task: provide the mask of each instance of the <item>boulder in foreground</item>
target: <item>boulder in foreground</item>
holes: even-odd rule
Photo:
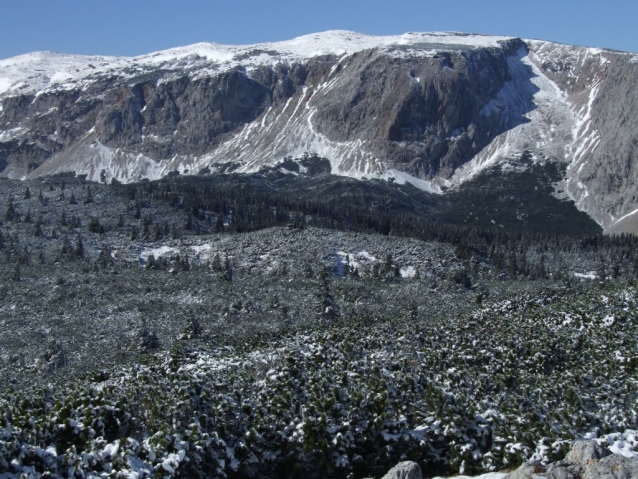
[[[422,474],[420,466],[416,463],[411,461],[405,461],[401,462],[388,471],[388,473],[384,475],[382,479],[422,479]]]
[[[503,479],[534,479],[538,478],[559,479],[638,479],[638,457],[630,458],[614,453],[592,441],[577,441],[564,460],[555,462],[545,467],[538,462],[527,462],[514,471],[506,475]]]

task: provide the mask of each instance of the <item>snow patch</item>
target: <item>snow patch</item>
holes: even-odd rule
[[[598,437],[596,432],[589,433],[585,437],[585,439],[594,440],[600,445],[609,449],[612,453],[622,455],[629,458],[638,457],[638,434],[636,430],[631,429],[627,429],[622,432],[615,432]]]
[[[177,248],[164,245],[156,248],[148,248],[141,251],[138,257],[145,262],[146,262],[151,255],[155,258],[166,256],[169,256],[180,253]]]
[[[4,93],[5,91],[9,90],[10,87],[12,82],[9,78],[3,77],[1,78],[0,79],[0,94]]]
[[[344,251],[338,251],[335,256],[337,263],[337,275],[342,277],[344,273],[344,268],[347,264],[352,268],[360,271],[367,266],[379,260],[364,250],[353,253],[349,253]]]
[[[67,71],[59,71],[55,73],[52,76],[50,80],[50,84],[59,83],[72,79],[73,79],[73,75],[72,75]]]
[[[583,273],[577,272],[573,273],[575,277],[583,279],[588,279],[593,280],[597,278],[597,275],[595,271],[592,271]]]
[[[189,71],[192,78],[204,77],[223,72],[241,65],[249,72],[261,66],[270,66],[276,63],[292,63],[321,55],[346,56],[363,50],[380,49],[391,56],[402,57],[408,54],[412,56],[430,56],[436,53],[436,48],[469,48],[500,47],[499,42],[511,38],[499,36],[473,35],[450,32],[414,33],[392,36],[373,36],[349,31],[335,30],[302,36],[287,41],[245,45],[224,45],[216,43],[202,43],[160,51],[134,57],[85,56],[53,53],[44,51],[25,54],[0,61],[0,94],[9,91],[10,86],[28,85],[23,93],[43,92],[52,89],[82,88],[99,76],[114,76],[130,78],[158,68],[169,70]],[[159,81],[167,81],[170,75]]]
[[[1,132],[0,133],[0,142],[6,142],[18,137],[27,131],[28,131],[28,129],[24,127],[17,127]]]
[[[56,162],[54,157],[28,176],[33,177],[70,171],[86,174],[88,179],[98,182],[103,170],[107,181],[114,179],[126,183],[145,179],[154,180],[174,171],[184,174],[194,174],[205,168],[215,169],[215,164],[231,161],[241,164],[239,173],[253,173],[265,165],[274,166],[285,156],[301,157],[306,152],[315,153],[331,161],[331,173],[358,179],[379,178],[413,186],[432,193],[442,193],[444,187],[455,187],[473,178],[486,168],[528,150],[534,158],[552,158],[569,163],[567,182],[557,186],[584,211],[605,226],[617,220],[601,212],[579,177],[588,158],[600,143],[600,137],[591,121],[591,112],[607,59],[603,50],[528,40],[529,52],[525,47],[508,60],[512,78],[481,112],[485,116],[500,115],[502,133],[448,179],[423,180],[389,167],[386,159],[374,156],[372,146],[361,140],[339,142],[331,141],[314,128],[313,118],[317,111],[313,99],[338,86],[340,77],[334,74],[338,65],[345,69],[350,55],[365,50],[376,49],[384,54],[398,58],[431,56],[441,49],[498,48],[511,37],[463,34],[454,32],[415,33],[391,36],[372,36],[350,31],[336,30],[302,36],[288,41],[245,45],[223,45],[215,43],[200,43],[133,57],[86,56],[36,52],[0,60],[0,98],[16,94],[37,94],[58,89],[83,88],[100,78],[117,76],[124,80],[162,69],[181,75],[186,71],[193,79],[215,75],[239,66],[244,68],[247,75],[256,68],[281,63],[292,63],[321,55],[334,55],[340,59],[309,99],[304,93],[288,100],[284,107],[270,108],[256,121],[233,133],[214,152],[198,157],[180,155],[159,161],[149,157],[109,149],[96,140],[92,146]],[[598,62],[600,67],[588,82],[584,97],[569,98],[537,65],[563,56],[574,60],[569,63],[574,78],[587,62]],[[0,142],[20,136],[21,131],[14,129],[0,133]],[[456,129],[448,140],[455,141],[466,132]],[[149,134],[142,141],[165,141]],[[167,72],[159,82],[174,78]],[[628,61],[638,62],[638,54]],[[416,86],[420,81],[420,77],[413,77]]]
[[[495,99],[481,110],[481,114],[485,116],[500,114],[503,119],[502,127],[505,131],[498,136],[469,162],[458,168],[450,180],[439,182],[443,186],[457,186],[475,177],[487,168],[527,150],[532,152],[532,157],[553,157],[561,161],[567,161],[563,144],[570,141],[572,128],[575,123],[575,119],[564,94],[555,83],[545,76],[530,58],[527,49],[522,47],[515,56],[508,59],[512,79],[505,84]]]
[[[401,277],[406,278],[414,278],[416,275],[416,270],[413,266],[409,266],[405,268],[400,268],[400,273]]]
[[[638,209],[636,209],[626,214],[619,218],[615,219],[611,225],[612,226],[613,226],[628,218],[629,217],[638,213]]]

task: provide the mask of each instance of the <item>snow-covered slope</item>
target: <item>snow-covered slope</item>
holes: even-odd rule
[[[332,173],[360,178],[376,177],[411,183],[435,194],[462,184],[493,164],[528,152],[535,161],[559,161],[568,166],[564,183],[556,185],[556,194],[570,199],[611,232],[617,222],[638,210],[638,169],[634,167],[637,149],[634,83],[638,69],[635,55],[540,41],[456,33],[415,33],[378,37],[345,31],[329,31],[280,42],[236,46],[203,43],[130,58],[68,55],[40,51],[0,61],[0,175],[21,179],[72,170],[95,181],[115,179],[125,182],[158,178],[175,171],[185,175],[228,168],[247,173],[311,151],[331,160]]]
[[[457,169],[449,184],[458,185],[473,177],[485,168],[505,158],[517,156],[524,151],[530,151],[538,162],[550,158],[567,163],[567,174],[564,181],[556,186],[557,195],[567,196],[574,201],[579,209],[586,212],[601,225],[611,230],[618,221],[617,217],[603,209],[589,192],[586,179],[582,178],[584,169],[601,141],[601,132],[594,120],[593,108],[606,77],[608,65],[612,59],[624,56],[626,61],[631,59],[631,55],[591,48],[579,47],[527,39],[525,51],[519,52],[518,58],[510,58],[511,79],[489,107],[508,110],[514,114],[522,115],[528,120],[500,134],[484,149],[470,161]]]
[[[433,55],[440,46],[460,45],[474,48],[499,46],[498,41],[508,37],[477,35],[457,33],[408,33],[398,36],[374,36],[348,31],[335,30],[303,36],[287,41],[238,46],[213,43],[202,43],[165,50],[135,57],[87,56],[42,52],[29,53],[0,61],[0,94],[10,94],[41,93],[57,89],[69,89],[85,86],[101,75],[115,74],[130,77],[154,69],[178,70],[198,76],[217,74],[239,66],[249,69],[259,66],[275,65],[284,62],[292,63],[323,55],[344,55],[370,49],[380,48],[397,57],[409,55]],[[395,47],[418,47],[430,44],[430,49],[402,50]]]

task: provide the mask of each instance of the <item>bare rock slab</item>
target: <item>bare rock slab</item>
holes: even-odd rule
[[[391,469],[384,475],[382,479],[422,479],[422,472],[420,467],[417,463],[410,461],[405,461],[399,463]]]

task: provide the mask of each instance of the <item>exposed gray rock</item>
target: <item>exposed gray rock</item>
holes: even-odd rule
[[[551,479],[582,479],[582,468],[579,464],[569,463],[562,461],[550,464],[547,469],[545,476]]]
[[[538,473],[544,472],[544,469],[540,463],[525,463],[515,470],[507,474],[503,479],[534,479]]]
[[[604,458],[597,462],[592,463],[585,471],[582,479],[634,479],[638,478],[638,459],[634,458],[629,458],[615,454]]]
[[[532,59],[546,76],[552,79],[568,95],[569,101],[580,118],[581,123],[573,139],[571,159],[573,166],[568,174],[567,188],[581,210],[585,211],[610,232],[638,232],[638,226],[635,222],[616,226],[617,219],[638,208],[638,132],[635,126],[638,121],[638,91],[635,83],[638,72],[638,62],[630,55],[621,52],[601,51],[593,52],[587,48],[558,45],[546,42],[531,42]]]
[[[638,458],[628,458],[618,454],[612,454],[609,450],[604,448],[593,441],[578,441],[573,444],[572,448],[563,461],[554,462],[545,468],[538,462],[532,462],[524,464],[514,471],[506,475],[503,479],[532,479],[537,478],[560,479],[638,479]]]
[[[638,63],[629,63],[618,55],[612,57],[606,70],[606,74],[592,108],[592,121],[599,133],[600,142],[591,155],[586,167],[577,177],[586,184],[589,193],[602,211],[616,218],[620,217],[638,208],[638,127],[638,91],[635,82],[638,77]]]
[[[584,468],[601,459],[611,454],[611,452],[593,441],[576,441],[573,445],[571,450],[565,458],[564,462],[573,464],[577,464]]]
[[[422,479],[422,472],[420,467],[417,463],[410,461],[405,461],[398,464],[391,469],[384,475],[382,479]]]

